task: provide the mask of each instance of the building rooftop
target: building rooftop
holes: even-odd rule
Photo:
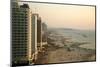
[[[29,8],[29,5],[28,4],[24,4],[19,7],[23,8]]]

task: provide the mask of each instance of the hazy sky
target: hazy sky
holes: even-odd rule
[[[68,28],[83,29],[95,29],[95,7],[91,6],[82,6],[70,5],[66,5],[52,4],[34,3],[29,3],[30,7],[31,8],[33,13],[38,13],[41,17],[43,22],[44,22],[49,26],[47,27],[51,27],[60,28],[58,27],[63,28]]]

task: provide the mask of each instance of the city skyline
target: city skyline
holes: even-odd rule
[[[24,3],[28,3],[30,7],[32,10],[32,12],[38,13],[41,17],[42,18],[43,18],[42,20],[49,26],[47,27],[60,28],[69,28],[78,29],[91,30],[95,30],[95,7],[93,6],[86,6],[72,5],[54,4],[50,4],[36,3],[32,3],[26,2]],[[19,3],[22,4],[22,3],[23,2]]]
[[[42,52],[45,45],[47,45],[47,25],[44,23],[42,23],[42,18],[38,15],[40,14],[34,13],[33,14],[28,4],[25,4],[19,5],[17,1],[13,1],[12,4],[12,64],[13,66],[20,65],[27,65],[34,64],[38,58],[39,51],[40,52]]]

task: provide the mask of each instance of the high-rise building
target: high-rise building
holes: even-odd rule
[[[31,50],[33,57],[34,62],[37,58],[38,53],[37,44],[37,24],[38,14],[32,14],[32,28],[31,26],[32,33],[31,31],[32,37],[31,39],[32,43],[32,52]]]
[[[17,64],[24,64],[29,63],[29,62],[32,58],[32,54],[31,49],[32,51],[31,47],[32,43],[31,45],[31,11],[28,5],[29,4],[24,4],[20,6],[19,6],[17,2],[12,2],[12,63]]]
[[[47,25],[44,23],[42,23],[42,46],[47,45]]]
[[[37,20],[37,43],[38,51],[41,52],[42,48],[42,26],[41,17],[38,17]]]

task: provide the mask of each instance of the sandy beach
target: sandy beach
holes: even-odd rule
[[[43,54],[43,53],[39,55],[38,60],[37,58],[36,64],[46,64],[57,63],[70,62],[74,62],[87,61],[95,61],[95,52],[90,52],[90,50],[81,49],[83,50],[76,49],[69,51],[67,51],[69,50],[64,47],[61,48],[53,46],[54,45],[50,45],[47,47],[47,51]]]

